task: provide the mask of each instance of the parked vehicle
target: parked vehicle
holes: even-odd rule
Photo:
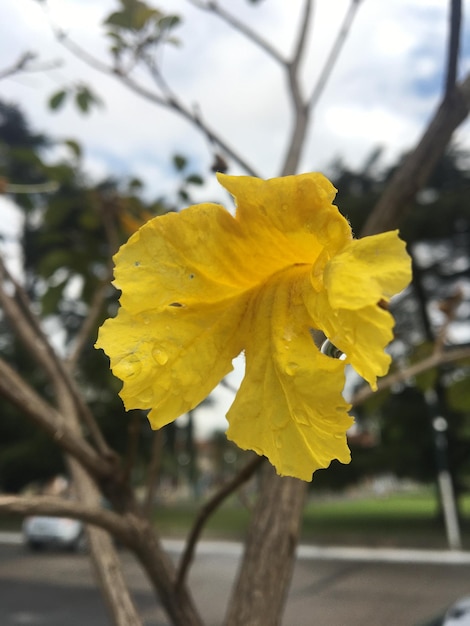
[[[467,596],[460,599],[456,602],[446,611],[442,625],[443,626],[470,626],[470,596]]]
[[[61,517],[37,516],[26,517],[23,523],[22,530],[24,543],[31,549],[36,550],[47,547],[55,547],[74,551],[83,550],[85,546],[85,536],[83,523],[77,520]]]

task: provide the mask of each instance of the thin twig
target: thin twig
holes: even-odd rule
[[[157,481],[159,476],[161,466],[163,445],[163,430],[159,429],[153,433],[151,453],[150,461],[147,472],[146,491],[145,497],[143,505],[143,510],[147,517],[150,518],[154,504]]]
[[[310,118],[308,106],[303,97],[300,85],[298,72],[300,63],[305,49],[307,35],[312,5],[312,0],[305,0],[304,11],[300,23],[293,58],[286,66],[289,89],[294,111],[294,126],[286,153],[285,159],[281,171],[281,175],[290,175],[296,172],[300,158],[301,152],[305,144],[305,139]]]
[[[320,75],[314,87],[309,100],[309,106],[311,110],[316,106],[322,94],[331,75],[340,53],[345,43],[361,1],[362,0],[352,0],[343,22]]]
[[[73,343],[73,347],[66,360],[67,367],[72,373],[77,365],[78,361],[85,346],[90,337],[91,331],[95,328],[96,322],[100,314],[106,299],[106,296],[109,286],[107,281],[98,286],[94,294],[88,310],[88,313],[77,334]]]
[[[133,92],[156,105],[174,112],[213,139],[224,153],[239,165],[248,175],[257,176],[255,169],[222,138],[220,134],[211,129],[208,125],[193,113],[191,109],[175,98],[167,99],[154,91],[149,89],[115,67],[106,64],[91,55],[68,37],[64,32],[52,27],[59,42],[78,58],[94,69],[119,81]]]
[[[187,0],[188,3],[201,10],[205,10],[214,14],[223,20],[274,59],[274,60],[282,65],[286,65],[287,61],[277,49],[268,41],[262,37],[243,22],[223,8],[215,1],[203,2],[196,0]]]
[[[450,325],[456,319],[458,306],[462,303],[464,294],[462,290],[459,287],[452,296],[440,302],[439,307],[445,316],[444,322],[436,335],[434,349],[434,353],[441,353],[444,349]]]
[[[43,194],[52,193],[56,192],[59,188],[59,183],[56,181],[47,181],[47,182],[36,184],[22,184],[12,183],[6,182],[4,186],[2,187],[1,192],[13,194]]]
[[[15,496],[5,495],[0,497],[0,511],[22,515],[45,515],[57,517],[68,517],[101,527],[123,542],[128,543],[129,527],[124,516],[104,508],[93,508],[78,501],[50,496]]]
[[[108,446],[89,408],[84,401],[75,381],[53,349],[44,333],[37,317],[33,314],[30,300],[25,290],[15,279],[8,270],[0,256],[0,304],[19,337],[35,359],[45,370],[53,384],[57,385],[60,381],[70,392],[75,402],[80,415],[86,425],[97,448],[107,460],[117,459],[116,455]],[[5,280],[9,281],[14,289],[14,295],[10,296],[4,289]]]
[[[42,72],[57,68],[62,64],[59,60],[40,63],[32,67],[30,63],[36,59],[36,54],[31,52],[25,52],[19,57],[17,61],[10,66],[4,69],[0,73],[0,80],[7,78],[19,73],[23,73]]]
[[[135,464],[138,454],[140,430],[141,413],[140,409],[131,410],[127,431],[127,444],[126,451],[123,462],[123,476],[127,482],[128,481]]]
[[[204,526],[208,519],[229,495],[230,495],[251,477],[264,461],[266,458],[257,456],[253,459],[233,478],[224,485],[201,509],[188,537],[185,548],[180,560],[176,578],[176,588],[179,589],[184,585],[185,579],[194,555],[196,545]]]
[[[450,15],[448,53],[445,92],[445,98],[451,97],[455,88],[457,77],[460,42],[462,15],[462,5],[461,0],[450,0]]]
[[[49,434],[53,440],[59,443],[59,445],[91,472],[97,476],[105,478],[114,472],[114,465],[109,463],[107,458],[100,455],[82,438],[77,437],[75,431],[67,423],[64,416],[42,398],[32,387],[28,385],[8,363],[0,358],[0,394],[28,415],[30,419]]]
[[[294,54],[290,65],[296,68],[298,67],[300,63],[305,50],[310,23],[310,18],[312,10],[312,0],[305,0],[304,11],[300,20],[299,31],[296,40],[296,44]]]
[[[470,346],[466,346],[433,353],[428,357],[404,369],[392,373],[378,381],[377,386],[377,391],[373,391],[368,385],[365,385],[356,392],[351,400],[351,405],[356,406],[362,403],[376,393],[388,389],[394,385],[403,382],[420,374],[428,370],[441,365],[458,361],[463,359],[470,358]]]

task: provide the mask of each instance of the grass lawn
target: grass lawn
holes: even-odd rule
[[[309,501],[304,512],[303,533],[303,540],[318,543],[330,543],[414,547],[443,548],[447,547],[447,542],[444,525],[437,512],[437,505],[434,492],[429,489],[412,493],[396,494],[380,497],[367,497],[355,499],[344,499],[333,501]],[[462,500],[462,509],[464,516],[462,531],[464,546],[470,548],[470,496]]]
[[[305,508],[302,531],[302,541],[321,544],[368,545],[432,548],[447,548],[445,530],[436,513],[436,501],[432,491],[424,491],[411,494],[396,494],[384,497],[338,498],[333,500],[311,499]],[[243,538],[251,514],[234,499],[223,505],[210,519],[205,528],[203,536],[209,538],[224,538],[236,540]],[[155,520],[163,536],[181,537],[186,534],[197,513],[196,505],[188,503],[184,505],[162,506],[155,511]],[[470,548],[470,495],[463,502],[465,517],[462,531],[465,547]]]
[[[312,495],[304,509],[301,541],[326,545],[357,545],[424,548],[447,548],[444,524],[438,519],[436,499],[433,490],[424,489],[413,493],[396,494],[380,497],[336,497],[329,499]],[[230,499],[211,516],[203,531],[203,537],[215,539],[243,540],[251,514],[235,497]],[[161,535],[168,537],[185,537],[197,516],[198,506],[193,502],[161,505],[155,509],[154,518]],[[463,546],[470,551],[470,494],[461,501],[464,518],[462,526]],[[0,530],[19,530],[22,522],[19,517],[2,515],[0,519]]]

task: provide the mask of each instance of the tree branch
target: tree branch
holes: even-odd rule
[[[60,446],[97,476],[103,478],[108,478],[113,473],[114,465],[110,464],[106,459],[96,453],[86,441],[77,437],[75,431],[69,427],[63,416],[41,398],[4,360],[0,358],[0,393],[21,410],[25,412],[37,425],[48,433]]]
[[[289,64],[297,70],[299,66],[305,50],[310,23],[310,18],[312,10],[312,0],[305,0],[304,7],[304,11],[300,19],[299,30],[297,35],[295,48],[292,60]]]
[[[235,16],[222,7],[215,1],[202,2],[198,0],[187,0],[187,2],[201,10],[213,13],[243,35],[249,40],[261,49],[278,63],[282,65],[286,65],[287,61],[277,49],[272,46],[270,42],[266,40],[253,30],[246,24],[242,22]]]
[[[22,516],[43,515],[58,517],[67,517],[80,520],[97,526],[106,530],[124,544],[129,543],[129,526],[124,517],[104,508],[94,508],[80,502],[51,496],[20,496],[0,495],[0,511],[17,514]]]
[[[82,352],[87,342],[90,338],[91,333],[95,326],[104,304],[109,286],[107,282],[99,285],[94,294],[88,310],[88,313],[80,328],[78,333],[73,342],[73,347],[66,360],[66,368],[72,373],[76,368]]]
[[[428,370],[441,365],[458,361],[463,359],[470,358],[470,346],[465,346],[442,351],[436,351],[428,357],[402,370],[394,372],[379,380],[377,391],[373,391],[368,385],[365,385],[358,390],[351,399],[351,403],[354,407],[360,404],[376,393],[389,388],[398,383],[403,382],[420,374]]]
[[[152,440],[151,455],[146,477],[146,486],[145,497],[143,505],[143,509],[147,517],[150,519],[152,513],[155,497],[156,487],[161,465],[163,446],[163,429],[158,429],[152,433]]]
[[[340,53],[344,45],[351,28],[357,11],[359,7],[361,0],[351,0],[349,8],[336,38],[315,86],[309,100],[309,108],[312,109],[316,106],[322,94],[331,75]]]
[[[415,148],[407,155],[389,182],[365,224],[362,236],[392,229],[397,227],[409,208],[418,191],[424,187],[435,166],[448,144],[454,131],[467,118],[470,108],[470,73],[465,79],[454,91],[451,97],[445,99],[438,108]]]
[[[8,271],[8,270],[0,257],[0,304],[18,336],[29,352],[41,367],[43,367],[54,387],[61,382],[71,393],[82,417],[98,449],[108,461],[117,460],[117,455],[108,446],[95,420],[78,389],[75,381],[60,359],[56,355],[42,329],[38,319],[31,310],[31,303],[25,290]],[[10,296],[5,290],[5,279],[8,279],[14,289],[14,296]]]
[[[117,68],[106,64],[95,58],[69,38],[64,32],[52,27],[59,42],[78,58],[94,69],[118,80],[129,89],[146,100],[156,105],[174,112],[198,129],[218,145],[223,152],[240,166],[249,175],[256,176],[256,170],[224,140],[217,132],[213,130],[199,117],[191,111],[191,109],[175,98],[167,99],[137,82],[130,76],[122,72]]]
[[[53,61],[41,63],[31,68],[31,64],[36,58],[36,54],[28,51],[20,55],[16,62],[12,65],[0,71],[0,80],[4,79],[22,72],[42,72],[57,68],[61,65],[61,61]]]
[[[445,92],[445,98],[450,98],[456,85],[459,54],[460,46],[460,39],[462,15],[462,4],[461,0],[450,0],[450,20],[448,52]]]
[[[225,626],[242,626],[264,624],[275,625],[280,624],[282,612],[290,583],[295,559],[295,551],[298,539],[307,483],[296,479],[276,476],[273,467],[266,463],[263,468],[263,482],[253,518],[249,528],[243,560],[229,604]]]
[[[312,5],[312,0],[305,0],[304,11],[300,23],[293,58],[286,66],[289,90],[294,111],[294,126],[286,153],[284,163],[281,170],[282,175],[294,174],[297,169],[300,159],[301,152],[305,144],[305,139],[309,121],[309,112],[308,107],[301,92],[298,74],[299,67],[305,47]]]
[[[242,485],[252,477],[255,472],[265,460],[265,458],[257,456],[246,465],[245,467],[210,498],[200,510],[198,515],[188,537],[185,548],[181,558],[177,572],[176,585],[177,589],[185,583],[186,576],[193,558],[197,542],[206,523],[209,518],[223,502],[228,497]]]

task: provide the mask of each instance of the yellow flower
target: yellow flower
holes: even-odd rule
[[[327,467],[334,458],[347,463],[350,459],[345,432],[353,423],[342,395],[345,364],[349,364],[374,387],[378,376],[386,374],[391,359],[383,350],[392,338],[393,318],[381,305],[410,282],[410,261],[396,231],[354,240],[348,223],[332,203],[336,190],[321,174],[304,174],[265,181],[249,177],[218,176],[220,182],[236,199],[237,208],[235,217],[218,204],[203,204],[150,220],[116,253],[115,285],[122,290],[118,315],[102,326],[97,345],[108,353],[114,374],[123,381],[121,396],[127,408],[151,409],[149,419],[153,428],[160,428],[200,403],[232,368],[232,359],[245,350],[246,374],[227,416],[229,423],[227,435],[241,447],[267,456],[279,474],[310,480],[315,469]],[[321,353],[311,337],[314,329],[322,331],[347,358],[339,360]]]

